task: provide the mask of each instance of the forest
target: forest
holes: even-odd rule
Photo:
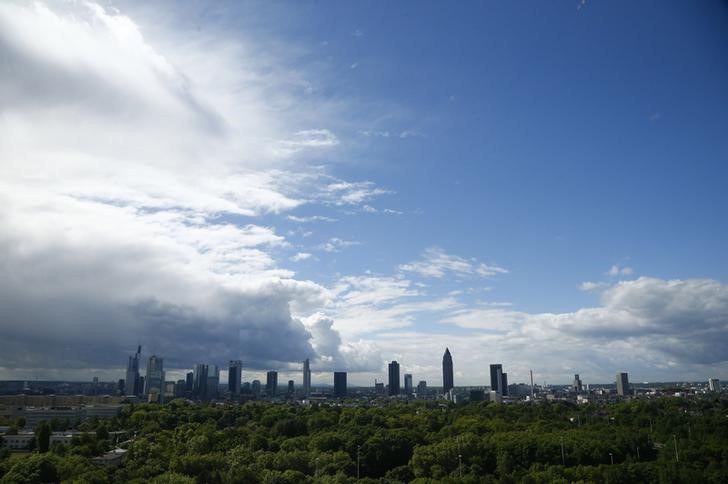
[[[134,483],[435,483],[512,483],[621,482],[660,483],[687,482],[728,483],[728,402],[715,399],[691,400],[667,397],[649,401],[638,400],[608,405],[576,405],[565,402],[522,404],[499,404],[483,402],[456,404],[433,401],[397,401],[377,400],[366,403],[347,401],[336,404],[305,405],[254,402],[238,405],[197,405],[179,399],[163,405],[143,404],[130,406],[115,420],[84,422],[80,428],[90,432],[73,440],[72,444],[47,446],[47,434],[60,423],[52,422],[35,429],[38,441],[32,454],[21,457],[0,448],[0,483],[70,482],[83,483],[129,482]],[[90,459],[113,447],[109,431],[127,430],[125,461],[117,467],[97,467]]]

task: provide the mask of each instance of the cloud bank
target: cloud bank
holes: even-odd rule
[[[188,367],[198,360],[222,364],[243,354],[247,365],[261,368],[318,356],[317,348],[325,348],[327,358],[341,358],[337,350],[316,340],[321,334],[291,315],[311,313],[325,301],[326,289],[276,265],[277,255],[290,245],[273,227],[258,225],[257,216],[284,213],[307,203],[356,204],[384,192],[370,182],[340,181],[311,161],[340,145],[335,133],[324,126],[330,119],[314,119],[294,102],[289,73],[269,59],[253,56],[254,46],[220,36],[167,33],[169,41],[163,50],[148,42],[134,19],[91,2],[2,2],[0,11],[0,194],[0,328],[4,339],[0,367],[11,369],[105,368],[119,366],[137,342],[165,357],[167,367]]]

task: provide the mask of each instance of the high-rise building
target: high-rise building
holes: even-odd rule
[[[709,386],[709,390],[712,392],[719,393],[721,392],[721,387],[720,382],[718,378],[710,378],[708,382]]]
[[[261,393],[261,384],[260,380],[253,380],[251,387],[251,391],[252,393],[255,397],[259,397]]]
[[[579,393],[583,391],[583,388],[582,383],[580,379],[580,375],[579,374],[575,374],[572,386],[572,390],[575,392]]]
[[[423,380],[418,382],[417,389],[417,393],[418,397],[419,397],[426,394],[427,392],[427,382]]]
[[[192,372],[187,372],[186,375],[185,386],[185,392],[191,394],[193,390],[194,380],[194,373]]]
[[[228,379],[228,390],[231,395],[236,396],[240,394],[241,390],[242,368],[242,361],[238,360],[230,360],[229,364]]]
[[[383,395],[385,393],[384,388],[384,383],[382,382],[377,382],[375,379],[375,393],[379,395]]]
[[[266,392],[267,396],[272,397],[276,396],[277,390],[277,385],[278,375],[277,371],[267,371],[266,388]]]
[[[208,365],[207,380],[207,385],[206,393],[207,399],[212,400],[218,398],[218,393],[220,381],[219,378],[219,373],[220,371],[218,365]]]
[[[624,372],[620,372],[622,373],[617,373],[616,378],[616,382],[617,394],[620,396],[624,396],[629,395],[629,388],[628,373]]]
[[[503,383],[502,372],[502,364],[490,364],[490,387],[491,391],[495,391],[501,395],[503,395],[502,387]]]
[[[453,388],[454,384],[453,373],[453,363],[451,355],[448,348],[446,348],[442,361],[443,377],[443,393],[448,393],[449,390]]]
[[[195,364],[193,371],[193,387],[192,392],[193,396],[199,399],[203,400],[207,400],[207,390],[208,370],[208,366],[204,364]]]
[[[157,393],[160,397],[158,401],[162,402],[165,391],[165,377],[163,367],[163,359],[153,355],[149,357],[146,370],[145,387],[144,392],[146,396],[152,393]]]
[[[404,374],[404,391],[405,395],[412,395],[413,391],[413,381],[412,374]]]
[[[295,385],[294,380],[289,380],[288,383],[288,395],[290,396],[294,394],[295,389]]]
[[[342,398],[346,397],[347,391],[347,372],[334,372],[334,396],[338,398]]]
[[[389,396],[400,395],[400,366],[396,360],[389,363],[388,367]]]
[[[309,359],[305,359],[303,363],[303,392],[306,396],[310,394],[311,390],[311,374],[309,362]]]
[[[129,356],[125,381],[125,395],[130,396],[141,394],[143,389],[140,385],[139,362],[140,361],[141,345],[139,345],[136,354],[133,356]]]

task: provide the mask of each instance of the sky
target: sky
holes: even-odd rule
[[[245,381],[275,369],[300,384],[301,360],[310,358],[314,384],[332,383],[332,371],[349,371],[349,384],[366,385],[385,378],[387,361],[396,360],[415,379],[441,386],[441,358],[446,346],[453,355],[456,385],[488,385],[488,364],[501,362],[511,382],[526,382],[531,369],[537,382],[568,383],[577,372],[585,383],[612,382],[616,372],[629,371],[631,381],[728,379],[728,189],[728,57],[728,3],[717,1],[391,2],[12,1],[0,5],[0,379],[122,379],[128,355],[141,343],[144,355],[162,356],[170,379],[200,362],[226,366],[229,359],[243,359]]]

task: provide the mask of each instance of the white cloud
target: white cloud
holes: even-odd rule
[[[330,239],[324,243],[319,245],[318,248],[326,252],[338,252],[346,248],[354,246],[361,245],[361,243],[356,241],[345,240],[335,237]]]
[[[325,100],[310,110],[311,92],[302,100],[307,83],[277,63],[242,34],[234,41],[214,29],[180,34],[156,25],[152,43],[137,20],[90,2],[1,2],[0,7],[0,53],[4,67],[0,82],[0,303],[0,329],[4,337],[0,368],[35,368],[47,374],[77,368],[108,368],[123,365],[125,355],[140,340],[164,356],[169,368],[194,364],[192,359],[219,363],[244,354],[249,364],[265,365],[315,356],[315,337],[290,313],[310,314],[325,303],[327,291],[313,282],[296,280],[293,273],[277,266],[275,254],[289,243],[273,229],[241,218],[288,211],[307,203],[355,203],[384,193],[371,183],[341,181],[308,162],[316,153],[339,145]]]
[[[585,281],[579,286],[580,290],[587,292],[599,291],[599,290],[603,289],[609,285],[602,282]]]
[[[609,270],[606,274],[611,277],[626,276],[633,274],[633,268],[626,266],[623,267],[615,263]]]
[[[414,130],[403,130],[399,135],[399,137],[404,139],[414,137],[424,138],[425,136],[421,132]]]
[[[575,368],[586,366],[603,381],[608,381],[611,371],[632,366],[646,375],[642,378],[657,378],[668,375],[664,367],[666,361],[675,361],[697,370],[702,365],[725,365],[728,359],[728,286],[713,280],[670,280],[642,277],[632,281],[624,281],[602,290],[600,306],[580,309],[567,313],[529,313],[508,308],[489,307],[460,309],[443,318],[442,323],[452,324],[490,336],[500,350],[501,357],[516,360],[510,352],[528,346],[530,357],[523,358],[524,363],[547,368],[552,376],[558,374],[558,367]]]
[[[391,191],[375,187],[374,183],[368,181],[362,182],[356,182],[336,181],[327,185],[323,191],[324,195],[335,205],[358,205],[366,202],[378,196],[391,193]]]
[[[303,217],[290,215],[285,218],[292,221],[298,223],[302,223],[319,222],[317,221],[326,222],[336,222],[337,220],[333,218],[324,216],[317,216],[319,215],[313,216]]]
[[[490,277],[499,274],[504,274],[508,273],[507,269],[500,267],[487,265],[473,260],[469,260],[453,255],[448,254],[441,249],[436,247],[425,249],[421,260],[398,266],[399,270],[406,272],[413,272],[425,277],[429,277],[440,278],[450,273],[457,275],[477,275],[483,277]]]
[[[306,260],[311,258],[313,254],[302,252],[298,252],[298,253],[291,257],[291,260],[295,262]]]
[[[357,133],[361,135],[361,136],[370,137],[378,137],[389,138],[391,134],[389,131],[366,130],[362,130]]]
[[[335,146],[339,144],[338,138],[329,129],[310,129],[296,132],[291,138],[278,141],[274,148],[274,152],[278,155],[284,157],[288,157],[298,153],[305,149],[315,149]]]

